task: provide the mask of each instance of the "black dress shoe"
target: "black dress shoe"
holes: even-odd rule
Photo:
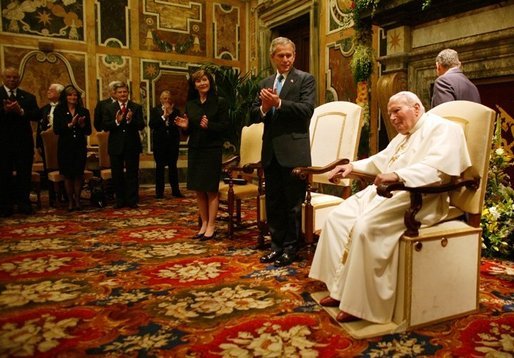
[[[198,240],[202,241],[205,241],[213,239],[217,238],[216,237],[216,232],[215,232],[210,236],[206,236],[205,234]]]
[[[29,215],[34,214],[34,211],[30,205],[20,205],[18,208],[18,212],[22,214]]]
[[[180,192],[176,193],[172,193],[172,196],[178,198],[185,198],[185,196]]]
[[[164,195],[162,194],[156,194],[155,197],[157,199],[163,199],[164,197]]]
[[[297,254],[284,252],[282,255],[275,260],[274,265],[277,267],[282,267],[287,266],[291,264],[295,261],[296,257],[296,255]]]
[[[201,233],[197,234],[194,236],[193,235],[193,239],[202,239],[204,237],[204,233]]]
[[[133,209],[137,209],[139,207],[138,204],[134,203],[136,204],[131,204],[130,203],[129,208]]]
[[[0,210],[0,217],[9,217],[13,215],[14,214],[14,210],[11,208],[6,208],[2,210]]]
[[[114,209],[120,209],[124,207],[125,206],[121,203],[115,203],[113,206]]]
[[[281,251],[271,251],[271,252],[261,257],[260,258],[260,262],[263,263],[269,263],[274,261],[281,257],[282,253]]]

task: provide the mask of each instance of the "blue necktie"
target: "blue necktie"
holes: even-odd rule
[[[283,81],[284,77],[281,73],[277,78],[276,83],[275,90],[278,95],[280,94],[283,85]],[[274,106],[272,109],[272,113],[274,114],[276,109]]]
[[[279,94],[280,94],[283,85],[283,81],[284,77],[281,73],[277,78],[276,89],[276,93]]]

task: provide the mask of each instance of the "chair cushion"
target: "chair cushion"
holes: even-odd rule
[[[329,206],[334,206],[339,204],[343,202],[345,200],[340,197],[327,194],[317,193],[311,193],[311,204],[315,210],[318,208],[323,208]]]
[[[249,198],[253,198],[257,197],[258,193],[258,185],[252,183],[244,185],[233,185],[234,194],[236,199],[241,200]],[[219,191],[219,196],[221,200],[227,200],[228,198],[229,184],[220,184]]]
[[[104,180],[108,180],[112,179],[112,173],[111,169],[102,169],[100,172],[100,177]]]
[[[41,162],[34,162],[32,168],[33,171],[38,172],[43,172],[44,170],[44,164]]]
[[[90,180],[93,176],[94,175],[92,171],[88,170],[84,170],[84,180],[86,181]]]
[[[315,232],[320,231],[323,226],[326,219],[331,211],[338,205],[345,200],[337,196],[319,193],[311,193],[311,204],[313,208],[313,228]],[[305,233],[305,203],[302,206],[302,232]]]
[[[40,173],[33,171],[31,174],[31,181],[34,182],[39,183],[41,181],[41,177]]]
[[[64,181],[64,176],[59,173],[59,171],[53,171],[48,173],[48,180],[52,182],[59,182]]]
[[[438,223],[432,226],[426,227],[421,227],[419,230],[419,234],[417,238],[422,237],[440,236],[442,237],[447,236],[451,236],[473,228],[464,221],[460,220],[452,220]],[[404,239],[409,238],[407,235],[401,238]]]

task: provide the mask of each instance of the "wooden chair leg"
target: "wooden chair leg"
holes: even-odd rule
[[[236,221],[238,225],[241,225],[242,220],[241,213],[241,201],[240,199],[236,199]]]
[[[314,228],[313,221],[313,208],[309,201],[305,206],[305,241],[307,250],[307,254],[309,257],[312,253],[313,247],[313,232]]]
[[[234,226],[234,193],[229,191],[228,196],[228,238],[231,239],[233,238]]]
[[[54,200],[55,206],[56,208],[60,208],[60,199],[61,195],[60,184],[57,180],[56,182],[53,182],[54,191],[55,195],[55,202]]]
[[[37,205],[38,209],[41,209],[41,186],[40,182],[36,182],[34,183],[37,199]]]

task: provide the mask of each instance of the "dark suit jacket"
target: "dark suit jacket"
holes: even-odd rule
[[[113,103],[113,99],[110,97],[105,99],[98,101],[96,107],[95,105],[94,114],[94,128],[95,128],[97,132],[99,132],[103,130],[103,112],[106,105],[111,104]]]
[[[457,100],[466,100],[478,103],[481,103],[480,96],[477,88],[464,74],[460,68],[451,68],[444,74],[438,77],[435,82],[434,85],[432,101],[432,108],[442,103]]]
[[[180,143],[180,132],[178,127],[174,124],[174,120],[180,113],[175,107],[167,119],[168,125],[166,123],[162,118],[163,113],[162,106],[157,106],[151,109],[149,124],[149,126],[152,130],[152,134],[153,152],[168,151],[172,148],[178,148]]]
[[[252,123],[264,121],[264,128],[262,154],[262,163],[265,168],[271,161],[274,154],[279,164],[284,167],[311,166],[309,131],[310,120],[314,111],[316,90],[314,77],[310,74],[294,68],[289,73],[280,92],[281,108],[275,111],[269,110],[263,118],[261,115],[259,98],[254,102],[251,112]],[[272,88],[277,74],[274,74],[260,82],[260,88]]]
[[[221,148],[224,142],[226,133],[230,124],[228,118],[228,103],[223,97],[213,96],[208,96],[206,101],[202,104],[199,98],[189,100],[186,104],[185,112],[189,120],[188,128],[185,132],[189,135],[188,148]],[[208,119],[208,128],[204,129],[200,127],[201,117],[205,114]]]
[[[3,153],[4,150],[15,151],[19,153],[24,153],[28,156],[33,155],[34,143],[30,121],[39,121],[39,110],[35,96],[18,88],[16,91],[16,99],[24,112],[23,117],[18,114],[4,111],[3,105],[3,101],[9,97],[3,85],[0,88],[0,149]]]
[[[37,128],[36,143],[36,148],[43,148],[42,138],[41,137],[41,133],[49,128],[49,123],[48,116],[50,113],[51,108],[51,104],[49,103],[44,106],[40,108],[40,118],[38,122]]]
[[[103,129],[110,132],[108,144],[108,151],[110,155],[119,155],[123,153],[142,153],[142,148],[139,131],[144,129],[145,123],[143,115],[142,106],[129,100],[127,103],[127,111],[130,109],[133,113],[132,119],[129,124],[124,117],[120,124],[116,124],[116,113],[121,109],[118,102],[107,104],[104,109],[103,116]]]
[[[54,123],[53,127],[54,131],[59,137],[59,149],[64,151],[71,150],[72,147],[79,147],[83,149],[84,155],[86,154],[87,146],[87,136],[92,133],[90,115],[89,110],[82,107],[77,109],[77,115],[85,117],[85,123],[84,127],[77,125],[70,127],[67,126],[72,120],[72,116],[68,110],[60,105],[58,105],[54,111]]]

